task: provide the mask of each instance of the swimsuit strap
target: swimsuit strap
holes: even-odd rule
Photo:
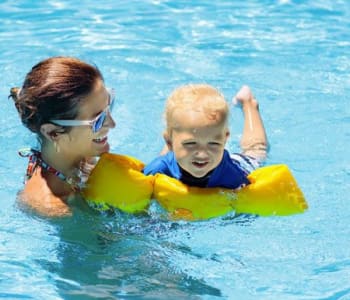
[[[48,164],[42,159],[41,152],[37,150],[30,148],[24,148],[26,149],[22,149],[18,152],[21,157],[28,157],[29,159],[25,177],[25,182],[26,182],[33,176],[35,169],[39,166],[43,169],[50,173],[54,174],[54,175],[70,185],[74,191],[76,191],[80,190],[79,182],[78,184],[75,179],[78,179],[76,178],[70,177],[66,177],[63,173],[57,170]]]

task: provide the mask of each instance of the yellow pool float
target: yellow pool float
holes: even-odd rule
[[[154,176],[146,176],[141,172],[145,164],[133,157],[108,153],[104,153],[91,173],[82,192],[88,202],[102,210],[106,210],[112,207],[117,208],[125,212],[132,213],[143,211],[149,206],[153,192]]]
[[[287,165],[282,164],[263,167],[255,170],[247,176],[251,184],[237,191],[223,188],[206,188],[190,187],[175,179],[163,174],[145,176],[142,172],[144,163],[132,157],[107,153],[102,155],[98,163],[90,175],[83,193],[86,199],[103,209],[114,207],[126,212],[133,213],[147,209],[151,199],[154,199],[175,218],[194,220],[202,220],[224,215],[230,212],[253,214],[264,216],[285,216],[304,212],[308,207],[303,194]]]

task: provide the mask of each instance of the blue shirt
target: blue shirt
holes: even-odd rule
[[[258,161],[251,157],[240,154],[235,154],[231,155],[225,149],[223,157],[219,165],[205,176],[201,178],[196,178],[192,176],[180,167],[177,162],[173,152],[171,151],[164,155],[158,157],[145,167],[143,171],[145,175],[160,173],[164,174],[177,179],[186,184],[191,186],[208,187],[220,187],[234,189],[244,186],[250,183],[247,176],[251,171],[258,167]]]

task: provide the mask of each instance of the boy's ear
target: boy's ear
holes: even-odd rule
[[[62,131],[62,128],[53,124],[49,123],[46,123],[41,125],[40,130],[41,134],[46,138],[51,141],[57,141],[57,140],[62,133],[62,132],[59,132],[60,129]]]
[[[163,137],[165,141],[166,145],[168,148],[168,150],[172,151],[172,142],[170,137],[168,133],[169,132],[164,132],[163,135]]]
[[[229,138],[230,134],[229,128],[228,130],[227,128],[226,135],[226,140]]]

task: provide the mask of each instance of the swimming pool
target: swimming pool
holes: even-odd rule
[[[349,158],[350,124],[350,3],[344,0],[292,1],[165,1],[158,0],[126,1],[50,1],[8,0],[0,2],[0,66],[2,76],[0,122],[1,126],[0,189],[0,298],[14,299],[350,299],[350,229],[349,225],[350,163]],[[104,75],[107,85],[116,88],[119,105],[113,114],[118,124],[110,139],[113,152],[133,155],[147,162],[162,148],[162,112],[164,99],[176,85],[191,82],[206,82],[220,88],[229,100],[242,84],[250,85],[258,99],[271,147],[267,164],[288,163],[311,207],[305,214],[282,218],[225,217],[196,223],[166,221],[156,211],[148,216],[102,215],[92,212],[85,207],[75,207],[75,217],[51,220],[39,217],[16,203],[16,194],[21,188],[26,162],[16,154],[19,148],[29,145],[33,138],[20,123],[12,103],[6,99],[11,87],[19,84],[32,65],[42,59],[54,55],[73,55],[98,65]],[[242,124],[240,110],[232,107],[230,149],[237,151]]]

